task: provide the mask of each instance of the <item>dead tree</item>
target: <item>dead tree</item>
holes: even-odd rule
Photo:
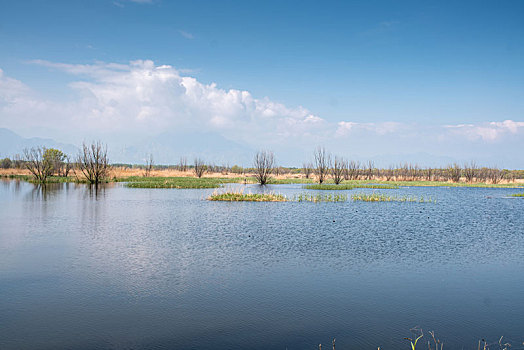
[[[360,163],[356,161],[348,161],[346,166],[347,178],[349,180],[358,180],[358,178],[360,174]]]
[[[197,157],[194,161],[194,169],[195,173],[198,178],[201,178],[205,172],[207,168],[204,161],[201,159]]]
[[[329,174],[331,166],[331,157],[329,153],[322,147],[318,147],[314,153],[315,167],[315,171],[319,184],[322,184],[326,179]]]
[[[98,141],[89,145],[83,144],[82,149],[77,159],[77,165],[79,169],[90,184],[97,185],[102,182],[108,177],[110,168],[109,161],[107,154],[107,146]]]
[[[179,162],[179,166],[178,167],[180,171],[185,172],[186,172],[188,167],[187,164],[187,158],[185,157],[181,157]]]
[[[477,176],[477,167],[474,161],[473,161],[468,165],[469,164],[465,164],[464,169],[464,176],[467,182],[473,182],[474,180]]]
[[[461,175],[462,171],[459,165],[455,163],[453,166],[448,166],[448,173],[449,179],[453,182],[459,182],[460,180]]]
[[[149,177],[153,168],[154,164],[153,155],[151,154],[149,154],[149,156],[146,161],[144,176],[145,177]]]
[[[309,179],[311,176],[313,169],[313,165],[309,162],[303,164],[303,172],[305,176],[306,179]]]
[[[34,177],[36,181],[42,183],[46,183],[47,177],[52,175],[53,168],[53,164],[45,157],[46,148],[42,147],[38,147],[36,148],[26,149],[23,151],[24,155],[23,157],[24,163],[26,167],[31,173]]]
[[[497,168],[490,168],[488,171],[488,177],[492,184],[498,184],[503,178],[504,173]]]
[[[374,169],[374,162],[370,160],[368,163],[366,170],[366,178],[367,180],[371,180],[373,179]]]
[[[254,167],[255,177],[257,181],[260,185],[265,185],[269,181],[271,173],[272,173],[275,161],[275,158],[273,153],[269,151],[260,151],[255,154],[253,166]]]
[[[343,179],[345,170],[345,165],[346,163],[344,159],[340,157],[336,156],[335,155],[333,163],[333,167],[331,169],[331,173],[335,184],[337,185],[341,183]]]

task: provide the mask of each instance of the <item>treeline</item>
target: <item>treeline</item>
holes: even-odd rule
[[[0,167],[4,169],[12,168],[29,170],[36,182],[45,183],[52,177],[67,177],[72,175],[91,184],[98,184],[107,180],[109,173],[110,166],[107,154],[107,147],[100,142],[95,142],[90,144],[83,144],[81,150],[75,158],[68,155],[57,149],[42,147],[36,147],[24,150],[22,155],[16,155],[13,159],[5,158],[0,161]]]
[[[524,170],[510,170],[478,166],[474,161],[462,165],[455,163],[442,168],[422,167],[413,163],[405,163],[382,168],[376,167],[373,161],[363,162],[352,160],[339,156],[334,156],[321,146],[315,150],[311,161],[303,163],[302,168],[277,166],[274,154],[269,151],[260,151],[256,153],[251,167],[222,165],[206,162],[201,158],[195,157],[191,164],[186,157],[181,157],[177,165],[155,165],[152,154],[147,157],[145,165],[121,164],[122,163],[110,164],[107,154],[107,147],[100,142],[88,144],[84,143],[79,153],[74,158],[57,149],[41,147],[24,150],[23,154],[0,160],[0,168],[28,169],[37,182],[45,182],[51,177],[67,177],[72,175],[89,183],[96,184],[106,181],[111,167],[143,169],[143,176],[150,176],[152,170],[177,170],[183,172],[192,172],[199,178],[208,173],[233,174],[241,176],[253,175],[259,183],[264,184],[268,182],[271,176],[285,176],[302,177],[315,180],[321,184],[329,180],[337,184],[347,180],[416,181],[430,181],[480,183],[490,183],[497,184],[503,181],[511,181],[524,178]]]

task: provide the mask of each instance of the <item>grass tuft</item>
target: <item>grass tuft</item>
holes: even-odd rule
[[[348,196],[345,194],[316,194],[305,193],[297,195],[296,195],[293,200],[297,202],[316,202],[314,203],[323,202],[344,202],[348,200]]]
[[[517,193],[515,194],[511,194],[512,197],[524,197],[524,193]]]

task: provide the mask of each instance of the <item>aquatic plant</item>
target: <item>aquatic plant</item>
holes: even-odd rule
[[[281,202],[288,201],[287,197],[281,194],[269,193],[245,193],[241,190],[242,191],[234,191],[218,192],[216,191],[210,196],[207,199],[211,201],[239,201],[262,202]]]
[[[398,185],[380,184],[362,184],[345,183],[341,184],[326,184],[318,185],[320,184],[315,184],[304,186],[306,189],[321,190],[350,190],[356,188],[384,189],[398,189],[399,187]]]
[[[524,193],[517,193],[515,194],[511,194],[512,197],[524,197]]]
[[[124,178],[116,179],[116,181],[123,181],[127,182],[126,186],[132,188],[173,188],[184,189],[197,188],[195,189],[204,188],[216,188],[227,182],[238,182],[240,178],[205,178],[183,177],[132,177],[130,178]]]
[[[422,196],[418,197],[405,195],[406,196],[391,196],[380,193],[374,193],[370,194],[366,193],[357,193],[359,194],[354,194],[350,197],[353,201],[376,202],[417,202],[421,203],[432,202],[436,202],[430,196],[427,200]]]
[[[302,193],[304,194],[299,194],[293,197],[293,200],[297,202],[316,202],[314,203],[321,202],[344,202],[348,200],[348,196],[345,194],[318,194]]]

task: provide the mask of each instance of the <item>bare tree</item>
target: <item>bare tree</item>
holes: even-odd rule
[[[187,158],[185,157],[180,157],[179,166],[179,170],[183,172],[186,172],[188,167],[187,164]]]
[[[373,160],[372,162],[370,159],[368,162],[367,168],[365,169],[366,173],[366,179],[369,180],[373,179],[374,169],[375,169]]]
[[[144,176],[147,177],[149,177],[153,168],[154,164],[153,155],[151,154],[150,153],[146,161]]]
[[[255,154],[253,166],[254,166],[255,177],[257,181],[260,185],[265,185],[269,180],[274,167],[275,159],[273,152],[269,151],[260,151]]]
[[[348,161],[346,166],[347,178],[349,180],[357,180],[360,174],[360,163],[356,161]]]
[[[309,179],[311,176],[313,169],[313,165],[309,162],[305,162],[307,163],[303,163],[303,172],[305,176],[306,179]]]
[[[503,178],[504,173],[497,168],[490,168],[488,171],[488,177],[490,180],[492,184],[498,184]]]
[[[194,169],[195,173],[198,178],[201,178],[205,172],[207,168],[204,161],[200,158],[196,157],[194,161]]]
[[[336,156],[334,157],[333,166],[331,172],[334,182],[337,185],[341,183],[343,179],[345,167],[345,160],[340,157]]]
[[[89,183],[97,185],[103,181],[108,177],[110,168],[109,161],[107,154],[107,146],[102,144],[99,140],[88,145],[83,143],[82,149],[77,159],[77,163],[78,167]]]
[[[331,166],[331,156],[324,147],[318,147],[314,153],[315,167],[315,171],[319,184],[322,184],[326,179],[329,173]]]
[[[477,177],[477,173],[478,169],[477,166],[474,161],[471,161],[469,165],[467,164],[465,164],[464,169],[464,176],[467,182],[473,182],[476,177]]]
[[[46,183],[47,177],[52,175],[53,168],[53,164],[44,156],[47,149],[44,147],[35,147],[37,148],[25,149],[23,152],[23,157],[24,163],[26,167],[31,173],[37,182]]]
[[[448,173],[449,179],[453,182],[459,182],[460,180],[461,175],[462,171],[460,166],[459,165],[455,163],[453,166],[448,166]]]

